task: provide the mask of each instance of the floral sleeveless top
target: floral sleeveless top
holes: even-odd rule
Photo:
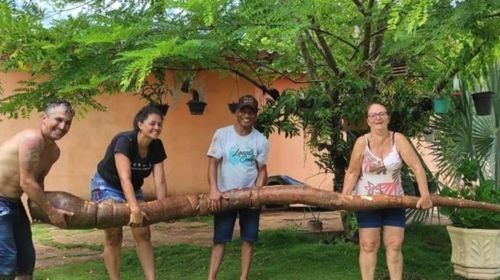
[[[359,178],[355,192],[356,195],[391,195],[398,196],[405,195],[401,183],[401,174],[402,160],[394,142],[394,131],[392,134],[392,148],[389,154],[388,154],[382,159],[375,155],[370,149],[368,137],[365,135],[366,145],[363,157],[361,171],[361,177]]]

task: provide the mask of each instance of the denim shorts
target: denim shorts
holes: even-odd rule
[[[257,241],[259,228],[260,209],[251,209],[247,208],[243,209],[221,212],[214,215],[214,233],[213,242],[218,244],[222,243],[226,243],[232,240],[232,237],[235,223],[237,216],[239,216],[240,238],[242,241],[253,242]]]
[[[32,275],[34,270],[36,257],[32,238],[30,222],[27,216],[21,200],[2,197],[0,197],[0,279],[12,277],[15,275]]]
[[[91,180],[91,200],[99,203],[106,200],[111,200],[115,202],[123,203],[127,202],[125,196],[122,190],[116,188],[109,184],[96,172],[94,176]],[[143,191],[140,189],[135,191],[135,196],[138,201],[143,201],[144,199]]]
[[[401,208],[386,208],[388,209],[366,210],[360,211],[356,211],[356,216],[359,229],[360,228],[380,228],[384,226],[392,226],[405,228],[405,209]]]

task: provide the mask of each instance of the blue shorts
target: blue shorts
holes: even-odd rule
[[[405,228],[405,221],[406,223],[405,214],[405,209],[401,208],[386,208],[388,209],[366,210],[360,211],[356,211],[356,216],[359,229],[360,228],[380,228],[384,226],[392,226]]]
[[[122,190],[116,188],[109,184],[96,172],[94,176],[91,180],[91,200],[99,203],[106,200],[110,200],[121,203],[125,203],[126,199],[124,194]],[[135,191],[135,196],[138,201],[143,201],[144,197],[143,193],[141,189]]]
[[[259,228],[260,209],[247,209],[242,209],[222,212],[214,215],[214,233],[213,242],[218,244],[222,243],[226,243],[232,240],[232,237],[235,223],[237,216],[239,216],[240,238],[242,241],[253,242],[257,241]]]
[[[0,279],[12,277],[15,275],[32,275],[34,270],[36,257],[32,238],[30,222],[27,216],[21,200],[2,197],[0,197]]]

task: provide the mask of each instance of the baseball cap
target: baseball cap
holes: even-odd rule
[[[238,101],[238,105],[237,110],[241,109],[245,107],[250,107],[253,111],[257,112],[258,110],[258,103],[255,97],[251,95],[247,95],[240,97]]]

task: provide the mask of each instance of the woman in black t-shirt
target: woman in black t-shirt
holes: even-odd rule
[[[98,202],[109,201],[128,204],[130,208],[130,216],[129,225],[136,243],[136,250],[145,275],[145,279],[155,279],[155,273],[154,256],[151,241],[151,234],[149,226],[142,226],[143,220],[147,217],[137,202],[145,199],[141,188],[145,177],[153,173],[157,200],[166,197],[167,187],[164,172],[163,162],[167,157],[162,143],[159,138],[162,129],[163,115],[155,106],[146,106],[137,113],[133,125],[135,130],[119,133],[113,138],[107,149],[103,159],[99,162],[96,173],[91,181],[92,195],[92,200]],[[105,240],[103,258],[110,279],[120,279],[120,258],[123,235],[122,227],[105,229]]]

